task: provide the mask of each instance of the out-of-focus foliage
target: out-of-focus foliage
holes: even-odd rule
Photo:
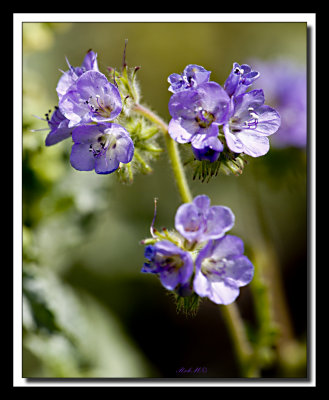
[[[80,65],[85,52],[91,48],[98,54],[100,71],[106,72],[106,67],[121,68],[125,39],[128,39],[127,62],[130,67],[139,66],[138,77],[143,101],[169,122],[168,104],[169,96],[167,78],[171,73],[179,73],[189,64],[199,64],[212,71],[212,79],[223,84],[235,61],[241,63],[252,58],[268,60],[279,56],[292,58],[299,63],[306,63],[306,25],[293,23],[81,23],[60,24],[24,23],[23,30],[23,317],[23,377],[176,377],[178,368],[206,367],[207,373],[192,378],[229,378],[238,376],[230,342],[217,307],[203,300],[195,318],[188,318],[176,312],[175,304],[154,278],[139,273],[144,261],[140,240],[148,236],[153,213],[153,198],[158,197],[157,227],[172,227],[175,213],[180,201],[165,151],[152,164],[153,173],[136,175],[132,185],[120,184],[114,175],[103,176],[75,171],[69,164],[70,138],[46,149],[44,142],[47,131],[31,132],[31,129],[45,128],[47,124],[32,115],[42,116],[57,104],[55,88],[62,70],[67,70],[65,55],[72,65]],[[249,158],[241,176],[214,176],[209,183],[193,180],[193,168],[186,167],[187,175],[193,194],[208,194],[212,203],[230,207],[236,216],[236,223],[232,231],[246,242],[246,250],[267,283],[268,278],[266,264],[274,263],[283,283],[281,290],[287,302],[284,311],[271,294],[269,301],[275,304],[278,315],[289,314],[292,326],[287,335],[293,334],[303,343],[298,357],[291,351],[292,369],[284,372],[277,363],[264,366],[264,377],[305,376],[304,345],[306,341],[307,259],[307,212],[306,149],[271,149],[267,155],[258,159]],[[238,300],[242,315],[249,324],[251,339],[254,334],[255,319],[250,288],[244,288]],[[275,331],[265,329],[264,341],[273,341]],[[269,247],[276,257],[267,257]]]

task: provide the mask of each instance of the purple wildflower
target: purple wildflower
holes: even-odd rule
[[[194,291],[201,297],[207,297],[216,304],[222,304],[226,305],[232,303],[239,295],[239,288],[246,285],[252,280],[253,276],[254,268],[251,262],[247,257],[243,255],[244,247],[242,240],[235,236],[227,235],[219,239],[213,241],[209,241],[205,247],[199,253],[195,261],[196,269],[195,275],[193,283]]]
[[[193,89],[178,92],[173,94],[169,102],[169,109],[172,119],[169,124],[169,133],[171,137],[179,143],[199,143],[196,147],[200,148],[200,141],[204,140],[212,136],[217,137],[219,132],[218,126],[226,121],[228,117],[230,99],[224,89],[218,84],[214,82],[206,82]]]
[[[61,99],[59,103],[59,108],[66,118],[70,120],[69,127],[92,122],[104,122],[111,121],[119,115],[122,109],[122,103],[119,90],[111,83],[107,80],[106,76],[99,72],[91,70],[86,72],[79,77],[75,83],[73,89],[68,91]]]
[[[169,290],[174,290],[179,284],[185,285],[190,278],[193,272],[193,261],[191,255],[187,252],[178,247],[170,241],[164,240],[151,245],[146,246],[144,255],[149,261],[145,263],[142,269],[142,272],[158,274],[161,282],[164,287]]]
[[[65,139],[70,137],[73,129],[68,127],[69,122],[57,107],[55,107],[55,110],[52,115],[48,123],[50,130],[46,138],[45,142],[46,146],[50,146],[55,144]]]
[[[209,77],[211,73],[201,66],[191,64],[186,67],[181,75],[176,73],[172,74],[168,77],[168,81],[170,84],[168,90],[174,93],[178,92],[183,90],[196,88],[197,86],[201,84],[209,81]]]
[[[244,153],[254,157],[262,156],[268,152],[269,148],[269,141],[267,136],[271,135],[277,131],[280,125],[280,117],[276,110],[264,104],[265,100],[263,90],[254,90],[231,98],[230,114],[223,126],[226,142],[230,150],[236,153]]]
[[[207,240],[220,238],[229,230],[233,227],[235,218],[233,213],[228,207],[220,206],[210,206],[210,200],[208,196],[204,195],[200,195],[195,197],[192,203],[186,203],[181,205],[176,212],[175,221],[176,230],[186,239],[191,242],[203,242]]]
[[[69,71],[63,72],[63,74],[59,80],[56,89],[59,99],[60,100],[67,92],[82,74],[89,70],[99,71],[97,61],[97,54],[90,50],[89,50],[85,57],[81,66],[79,67],[75,67],[71,66],[68,60],[66,61],[69,67]]]
[[[271,139],[271,144],[277,148],[281,148],[291,146],[302,148],[306,146],[307,142],[307,80],[306,69],[304,65],[300,66],[287,59],[278,59],[280,60],[262,61],[257,60],[253,61],[257,67],[261,72],[261,77],[257,83],[256,88],[262,87],[265,91],[268,104],[276,108],[281,115],[281,125],[277,132]]]
[[[240,65],[235,62],[233,66],[232,70],[224,85],[224,88],[230,97],[239,95],[245,93],[248,87],[260,76],[259,72],[253,71],[249,65],[245,64]]]
[[[115,171],[119,166],[120,163],[129,163],[132,159],[134,151],[134,146],[128,132],[120,125],[112,123],[105,123],[94,125],[83,125],[75,128],[72,132],[72,138],[74,142],[72,149],[70,158],[71,164],[75,169],[82,171],[90,171],[94,169],[97,174],[108,174]]]

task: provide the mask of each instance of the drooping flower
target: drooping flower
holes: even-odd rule
[[[48,125],[50,129],[45,141],[46,146],[50,146],[55,144],[70,137],[73,129],[68,127],[69,122],[60,111],[56,106],[50,120],[47,113],[47,119]]]
[[[184,90],[197,88],[196,87],[201,84],[209,81],[209,77],[211,72],[200,66],[193,64],[189,64],[184,70],[182,74],[178,74],[176,73],[172,74],[168,77],[168,81],[170,84],[168,90],[174,93]]]
[[[90,171],[94,169],[97,174],[108,174],[115,171],[119,166],[120,163],[129,163],[132,159],[134,151],[134,146],[128,132],[120,125],[113,123],[104,123],[95,125],[83,125],[75,128],[72,132],[72,138],[74,142],[71,153],[70,158],[71,165],[76,169],[82,171]]]
[[[252,91],[232,97],[229,116],[223,126],[226,142],[230,150],[236,153],[244,153],[253,157],[261,156],[267,153],[269,149],[269,141],[268,137],[277,131],[280,125],[280,117],[277,111],[270,107],[264,104],[265,100],[263,90],[252,90]]]
[[[253,71],[249,65],[245,64],[240,65],[235,62],[232,69],[230,74],[226,81],[225,80],[224,88],[230,97],[233,96],[237,96],[241,94],[245,93],[248,88],[255,80],[259,78],[260,74],[256,71]]]
[[[169,124],[169,133],[172,138],[179,143],[198,143],[200,149],[200,142],[212,136],[217,137],[219,132],[218,126],[225,122],[228,116],[230,98],[222,87],[218,84],[214,82],[207,82],[200,85],[195,89],[186,90],[175,93],[171,96],[169,103],[169,111],[172,118]]]
[[[201,242],[222,237],[225,233],[233,227],[235,219],[234,215],[228,207],[220,206],[210,206],[210,200],[208,196],[204,195],[200,195],[195,197],[191,203],[183,203],[178,209],[175,216],[175,229],[185,238],[191,242]]]
[[[201,297],[207,297],[216,304],[222,304],[226,305],[231,303],[238,297],[240,290],[239,288],[248,284],[253,279],[254,267],[250,260],[244,254],[244,247],[243,242],[240,238],[231,235],[227,235],[221,238],[210,242],[199,252],[195,262],[196,269],[193,284],[194,291]]]
[[[253,62],[261,72],[261,78],[255,83],[255,88],[262,88],[266,95],[266,100],[268,104],[277,109],[281,117],[281,126],[273,137],[271,137],[271,143],[274,147],[281,148],[292,146],[299,148],[305,147],[307,143],[307,74],[305,65],[298,64],[289,59],[279,59],[269,61],[253,60]]]
[[[144,256],[149,260],[143,265],[142,272],[158,274],[161,282],[164,287],[169,290],[173,290],[182,284],[184,288],[190,278],[193,272],[193,261],[191,255],[168,240],[163,240],[151,245],[146,246]]]
[[[90,50],[89,50],[86,55],[80,67],[74,67],[70,64],[68,60],[67,61],[68,67],[69,65],[69,70],[64,72],[58,82],[56,89],[59,99],[60,100],[67,92],[77,80],[82,74],[89,70],[99,71],[98,68],[97,58],[97,54]]]
[[[112,121],[121,113],[122,107],[122,103],[120,93],[116,86],[109,82],[104,74],[91,70],[84,73],[78,78],[73,86],[61,99],[59,103],[59,107],[64,116],[70,120],[69,126],[71,127],[80,124],[85,124],[91,122],[105,122]]]

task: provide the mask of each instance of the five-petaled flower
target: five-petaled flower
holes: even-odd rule
[[[193,261],[191,255],[173,243],[167,240],[163,240],[151,245],[146,246],[144,256],[149,260],[144,265],[141,272],[146,272],[158,274],[161,282],[164,287],[169,290],[173,290],[178,287],[179,284],[186,285],[193,272]]]
[[[108,81],[105,75],[97,71],[91,70],[81,75],[70,89],[65,93],[59,102],[59,107],[64,116],[70,120],[69,126],[72,127],[80,124],[84,124],[92,122],[99,122],[97,123],[112,121],[121,113],[122,107],[122,103],[120,93],[116,86]]]
[[[205,142],[210,137],[214,137],[215,147],[216,151],[220,151],[223,147],[217,138],[219,133],[219,125],[223,124],[228,118],[230,99],[227,93],[220,85],[215,82],[206,82],[193,89],[181,91],[173,94],[169,101],[169,111],[172,118],[170,122],[168,131],[171,137],[179,143],[191,143],[194,148],[204,150],[205,147],[209,146],[209,142]]]
[[[195,197],[191,203],[183,203],[178,209],[175,216],[175,228],[183,237],[192,243],[196,242],[200,243],[212,239],[216,239],[221,237],[234,226],[235,217],[230,208],[222,206],[210,206],[210,200],[208,196],[204,195],[200,195]]]
[[[253,90],[232,98],[230,114],[223,126],[226,142],[231,151],[238,153],[244,153],[254,157],[262,156],[268,152],[269,148],[269,141],[268,137],[277,131],[280,125],[280,117],[276,110],[264,104],[265,100],[263,90]]]
[[[72,138],[74,142],[71,153],[70,160],[72,166],[76,169],[82,171],[90,171],[95,169],[95,172],[99,174],[108,174],[115,171],[119,167],[120,163],[129,163],[132,159],[134,151],[134,146],[129,134],[121,125],[113,123],[106,123],[94,125],[84,125],[76,127],[72,132]]]
[[[253,279],[254,268],[250,260],[243,254],[244,250],[244,246],[242,240],[235,236],[227,235],[219,239],[213,241],[209,241],[205,247],[200,251],[195,262],[196,270],[193,283],[194,291],[201,297],[207,297],[216,304],[222,304],[226,305],[231,303],[239,296],[239,288],[248,284]]]

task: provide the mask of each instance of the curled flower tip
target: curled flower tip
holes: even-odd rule
[[[153,238],[156,238],[156,234],[154,234],[158,231],[154,228],[155,219],[156,217],[157,207],[157,200],[159,199],[155,198],[154,199],[154,214],[152,222],[150,228],[150,232]]]

